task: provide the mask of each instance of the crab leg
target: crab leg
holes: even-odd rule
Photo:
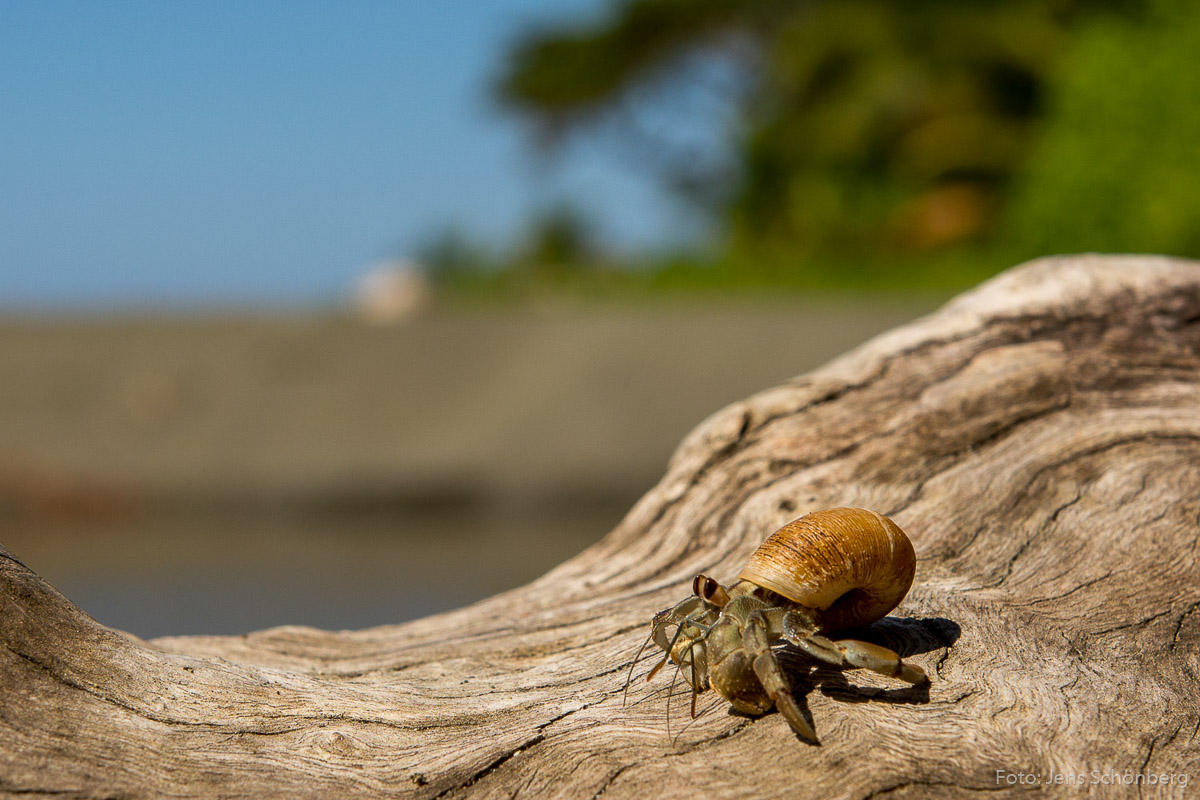
[[[912,684],[918,684],[928,680],[926,673],[918,666],[904,662],[902,658],[892,650],[870,643],[857,640],[848,639],[832,642],[841,652],[847,664],[854,667],[869,669],[875,672],[897,678]]]
[[[743,643],[747,654],[753,657],[753,669],[764,689],[795,732],[802,737],[814,742],[818,741],[815,731],[804,716],[796,702],[775,656],[769,646],[766,623],[761,614],[757,613],[751,615],[743,631]]]
[[[785,617],[784,638],[814,658],[841,667],[863,668],[916,685],[927,680],[927,675],[920,667],[907,663],[895,652],[881,646],[859,640],[847,639],[834,641],[820,634],[804,634],[796,626],[787,624],[791,621]]]

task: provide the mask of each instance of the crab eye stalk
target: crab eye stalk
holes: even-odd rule
[[[701,574],[694,577],[692,590],[695,595],[711,605],[722,608],[729,602],[730,598],[725,589],[714,578]]]

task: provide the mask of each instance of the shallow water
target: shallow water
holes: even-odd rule
[[[308,520],[289,515],[248,514],[149,517],[113,525],[6,525],[4,545],[99,622],[145,638],[181,634],[236,634],[279,625],[305,625],[327,629],[354,629],[400,622],[460,607],[532,580],[597,541],[618,522],[626,508],[579,511],[571,517],[527,517],[523,514],[436,513],[403,517],[365,516]]]
[[[399,622],[466,604],[532,580],[602,537],[662,475],[671,452],[687,432],[720,407],[807,371],[878,333],[933,309],[942,297],[813,297],[765,301],[436,311],[396,326],[381,327],[334,315],[0,320],[0,542],[100,622],[145,637],[174,634],[238,633],[286,623],[338,629]]]

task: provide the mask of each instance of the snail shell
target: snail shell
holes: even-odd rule
[[[876,512],[858,508],[836,508],[811,513],[788,524],[771,535],[753,554],[738,576],[817,612],[815,616],[819,627],[828,631],[869,624],[885,616],[899,604],[911,586],[915,571],[915,553],[909,538],[892,520]]]

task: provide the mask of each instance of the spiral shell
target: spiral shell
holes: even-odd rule
[[[899,604],[911,586],[915,571],[915,553],[909,538],[892,520],[876,512],[858,508],[836,508],[811,513],[788,524],[771,535],[753,554],[738,576],[817,612],[816,619],[821,628],[828,631],[869,624],[885,616]]]

